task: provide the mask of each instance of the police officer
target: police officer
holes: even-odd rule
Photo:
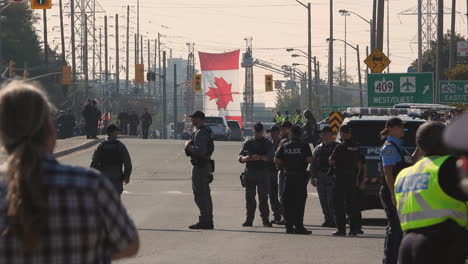
[[[135,111],[131,111],[131,115],[130,113],[129,117],[130,131],[129,135],[133,136],[137,136],[137,130],[139,123],[139,118]]]
[[[76,120],[71,109],[68,109],[66,112],[65,116],[64,129],[64,134],[65,138],[68,138],[73,137]]]
[[[286,121],[290,122],[291,120],[291,118],[289,114],[289,111],[285,111],[285,114],[283,118],[283,122],[287,122]]]
[[[330,170],[329,159],[333,151],[338,144],[333,138],[331,127],[327,126],[321,130],[322,143],[315,148],[313,157],[314,157],[311,169],[311,176],[312,174],[311,184],[317,187],[317,190],[325,221],[322,225],[322,227],[336,227],[335,222],[335,217],[333,201],[334,197],[334,186],[335,188],[334,176]]]
[[[312,112],[308,109],[303,112],[303,116],[305,120],[305,122],[303,126],[302,125],[303,135],[303,141],[307,143],[312,144],[315,146],[319,144],[320,138],[317,132],[318,132],[317,125],[315,118],[313,116]]]
[[[467,251],[468,239],[468,195],[463,192],[461,185],[461,180],[457,175],[456,158],[446,154],[448,153],[442,139],[445,126],[442,122],[429,122],[420,126],[416,135],[417,146],[421,150],[423,158],[413,166],[403,169],[398,175],[395,182],[395,193],[400,221],[402,229],[405,233],[401,244],[398,263],[405,264],[423,264],[441,263],[464,264]]]
[[[273,214],[274,220],[271,222],[274,224],[283,224],[281,210],[281,205],[279,201],[278,186],[278,169],[272,160],[271,165],[269,196],[270,203]],[[280,130],[278,126],[274,125],[267,131],[273,144],[275,153],[278,148],[281,140],[280,134]]]
[[[466,139],[466,135],[468,135],[468,126],[465,124],[468,124],[468,113],[461,114],[457,119],[453,120],[444,133],[444,142],[446,143],[450,150],[461,155],[458,162],[460,178],[462,179],[462,186],[465,194],[468,194],[468,142]]]
[[[294,125],[298,125],[302,126],[303,122],[303,117],[300,109],[298,108],[297,107],[296,112],[293,119],[293,123]]]
[[[273,121],[276,125],[280,125],[283,121],[283,117],[280,111],[278,111],[276,116],[275,117]]]
[[[117,117],[119,121],[120,127],[121,130],[123,134],[128,134],[127,128],[129,123],[129,115],[126,111],[122,111],[124,112],[119,113],[118,117]]]
[[[58,115],[56,119],[56,121],[57,135],[58,139],[65,139],[65,126],[66,120],[65,122],[66,116],[65,111],[61,110],[60,110]]]
[[[263,224],[266,227],[271,227],[272,225],[269,220],[269,211],[268,202],[269,184],[271,169],[271,162],[273,161],[274,153],[274,147],[271,141],[264,137],[264,126],[260,123],[256,123],[254,126],[254,137],[244,143],[239,155],[238,162],[246,164],[245,175],[245,179],[246,214],[246,219],[242,226],[249,227],[253,225],[256,208],[256,202],[255,197],[258,189],[259,209]]]
[[[210,129],[205,126],[205,114],[200,111],[196,111],[190,116],[192,123],[196,130],[192,135],[192,139],[186,142],[185,149],[186,155],[191,158],[192,170],[192,187],[194,195],[194,200],[200,211],[199,222],[188,227],[191,229],[214,229],[213,218],[213,209],[210,186],[209,185],[212,181],[212,173],[214,170],[214,162],[211,161],[211,157],[214,151],[213,135]]]
[[[285,181],[284,168],[280,166],[277,166],[279,170],[278,173],[278,181],[279,197],[282,208],[283,218],[284,216],[284,211],[283,196],[285,184]],[[280,129],[280,134],[281,138],[280,145],[284,144],[290,140],[290,133],[291,129],[293,126],[291,122],[287,121],[286,121],[281,124]],[[283,222],[278,223],[283,225]]]
[[[383,264],[396,264],[398,260],[398,252],[403,234],[401,228],[400,223],[395,205],[394,183],[396,177],[401,170],[410,165],[405,161],[405,156],[410,155],[403,149],[404,125],[401,119],[395,117],[390,119],[386,123],[385,128],[381,133],[381,137],[386,137],[386,141],[381,149],[380,156],[383,168],[384,180],[380,192],[380,197],[388,222],[385,239]]]
[[[149,127],[151,126],[152,122],[152,117],[150,113],[148,111],[146,107],[143,114],[140,118],[141,122],[142,134],[143,139],[148,139],[148,135]]]
[[[119,194],[122,194],[123,190],[123,184],[128,184],[130,181],[130,177],[132,170],[132,162],[128,151],[124,144],[116,138],[119,136],[120,129],[116,125],[112,124],[107,127],[106,131],[108,138],[98,146],[93,155],[90,167],[97,169],[110,179]]]
[[[307,196],[307,182],[310,181],[306,172],[308,164],[312,163],[313,159],[312,153],[309,145],[301,141],[301,130],[298,126],[291,127],[290,141],[287,142],[281,145],[275,155],[275,163],[284,168],[285,180],[285,186],[283,198],[286,229],[287,234],[311,234],[312,232],[306,229],[303,224],[304,213]]]
[[[349,201],[347,206],[350,206],[350,230],[348,235],[352,236],[356,236],[361,225],[358,222],[357,210],[361,210],[355,204],[356,179],[361,166],[359,147],[352,139],[351,130],[348,125],[342,125],[339,131],[342,142],[336,146],[329,160],[330,165],[335,167],[334,168],[336,180],[334,197],[335,213],[335,221],[337,229],[332,235],[339,236],[346,236],[346,212],[345,207],[346,201]]]

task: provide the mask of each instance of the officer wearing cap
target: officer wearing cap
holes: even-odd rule
[[[128,151],[125,145],[120,141],[117,138],[119,134],[120,130],[116,125],[112,124],[105,129],[108,136],[106,140],[105,140],[98,146],[93,155],[90,167],[97,169],[110,179],[119,194],[122,194],[123,190],[123,184],[128,184],[130,181],[130,177],[132,170],[132,162]]]
[[[380,156],[381,160],[384,179],[380,192],[381,202],[385,212],[388,222],[386,233],[384,248],[384,253],[383,264],[396,264],[398,260],[398,253],[403,233],[402,232],[396,207],[394,187],[395,178],[402,169],[409,166],[409,163],[405,160],[405,156],[410,156],[403,147],[404,127],[403,121],[399,118],[395,117],[386,121],[385,129],[380,133],[382,138],[387,138],[381,150]]]
[[[211,157],[214,151],[214,147],[213,134],[211,130],[205,126],[205,114],[199,110],[190,115],[192,125],[197,129],[192,135],[192,139],[186,142],[185,147],[186,155],[191,158],[192,170],[192,187],[194,195],[194,200],[200,211],[199,222],[188,227],[191,229],[214,229],[213,216],[213,209],[210,186],[209,185],[212,181],[212,174],[214,171],[214,162],[212,162]]]
[[[283,200],[285,217],[286,232],[289,234],[311,234],[312,232],[306,229],[303,224],[304,213],[307,196],[307,183],[309,179],[306,172],[308,164],[312,163],[313,159],[312,153],[309,145],[301,141],[301,128],[296,126],[291,129],[290,136],[290,140],[280,146],[275,155],[275,164],[284,168],[285,181],[284,192],[282,199]]]
[[[317,124],[315,118],[314,118],[311,110],[308,109],[303,111],[303,116],[305,120],[303,127],[302,125],[303,135],[303,141],[307,143],[312,144],[315,146],[318,144],[320,139],[317,132]]]
[[[245,176],[245,180],[246,184],[245,188],[246,206],[246,219],[242,226],[247,227],[252,226],[254,220],[256,208],[256,202],[255,197],[258,189],[259,209],[263,224],[266,227],[271,227],[272,225],[269,220],[269,209],[268,204],[269,182],[271,170],[271,162],[273,161],[274,153],[274,146],[268,139],[264,137],[264,126],[260,123],[256,123],[254,126],[254,137],[244,143],[238,157],[239,163],[246,163]]]
[[[282,220],[281,205],[279,201],[278,188],[278,169],[273,161],[269,164],[271,165],[270,182],[269,195],[269,199],[274,218],[272,222],[274,224],[283,224]],[[272,142],[274,147],[274,151],[276,152],[279,146],[281,140],[280,133],[280,128],[274,124],[267,132],[269,133],[271,142]]]
[[[322,140],[322,143],[315,148],[313,156],[313,162],[311,168],[311,184],[317,187],[317,191],[325,220],[321,227],[335,227],[335,217],[333,201],[334,197],[333,195],[335,182],[334,181],[334,176],[330,170],[329,159],[331,155],[338,143],[333,138],[333,133],[330,127],[326,126],[320,131]]]
[[[404,235],[400,248],[398,264],[441,263],[464,264],[468,241],[468,196],[461,189],[461,179],[457,176],[456,157],[448,155],[448,151],[443,142],[444,124],[440,122],[429,122],[420,126],[416,134],[416,143],[422,154],[422,158],[412,166],[404,169],[398,174],[395,183],[395,193],[399,218]]]
[[[334,167],[336,180],[334,197],[335,213],[335,221],[337,229],[332,235],[339,236],[346,236],[346,216],[345,203],[349,201],[350,223],[350,230],[348,235],[352,236],[356,236],[360,228],[360,224],[358,222],[357,210],[361,210],[356,206],[355,202],[356,180],[361,168],[361,158],[358,144],[352,140],[351,130],[348,125],[342,125],[339,131],[342,142],[337,145],[329,159],[329,164]]]

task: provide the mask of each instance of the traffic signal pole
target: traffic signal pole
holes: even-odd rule
[[[176,135],[177,121],[178,121],[177,116],[177,95],[177,66],[178,65],[174,64],[174,86],[173,105],[173,115],[174,115],[173,119],[174,127],[174,139],[176,139]]]
[[[163,76],[162,74],[163,82],[163,97],[162,101],[163,105],[163,116],[162,121],[163,125],[162,130],[163,139],[167,139],[167,128],[166,130],[167,122],[167,102],[166,83],[166,51],[163,51],[162,59],[163,67]]]
[[[44,42],[44,60],[46,67],[48,64],[48,36],[47,31],[48,33],[47,26],[47,13],[46,9],[43,9],[43,18]]]

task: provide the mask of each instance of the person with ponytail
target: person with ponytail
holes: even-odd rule
[[[135,255],[139,247],[138,235],[133,222],[128,215],[111,183],[97,171],[67,166],[58,163],[53,156],[56,139],[53,117],[54,109],[44,92],[34,85],[16,80],[0,90],[0,141],[7,157],[5,164],[0,167],[0,263],[64,263],[68,264],[111,263],[111,260]]]

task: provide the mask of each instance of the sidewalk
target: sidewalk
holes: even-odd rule
[[[57,140],[54,155],[56,158],[64,156],[74,152],[89,148],[98,144],[104,140],[106,136],[102,136],[98,139],[86,139],[86,136],[80,136],[78,137],[69,138],[65,139],[61,139]]]

